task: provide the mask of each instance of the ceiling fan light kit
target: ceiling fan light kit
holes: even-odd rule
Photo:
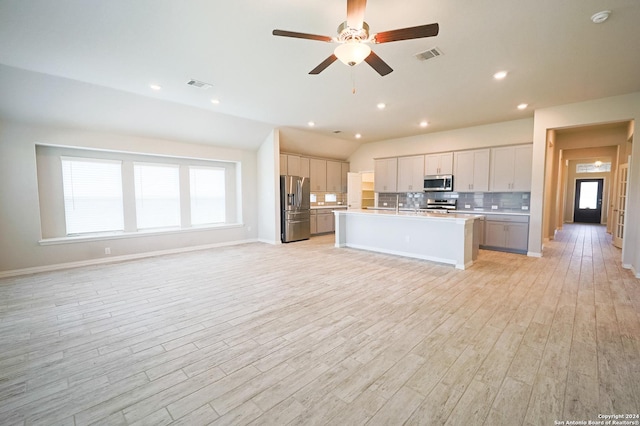
[[[439,31],[439,25],[436,23],[388,31],[375,34],[370,37],[369,26],[363,19],[367,0],[347,0],[347,20],[338,26],[338,35],[334,38],[326,36],[275,29],[271,34],[279,36],[306,39],[318,41],[340,43],[331,55],[308,73],[314,75],[321,72],[338,59],[346,65],[354,66],[364,61],[383,77],[394,70],[376,54],[371,49],[367,43],[372,42],[376,44],[436,36]]]
[[[371,49],[369,46],[358,41],[351,40],[338,46],[334,51],[335,56],[346,65],[353,66],[357,65],[366,59],[371,53]]]

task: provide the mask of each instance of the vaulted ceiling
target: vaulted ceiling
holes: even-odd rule
[[[336,44],[272,36],[273,28],[332,36],[346,17],[346,0],[301,1],[119,0],[100,1],[0,0],[0,73],[0,87],[14,98],[0,100],[0,114],[80,116],[89,125],[113,127],[126,120],[141,133],[163,132],[166,137],[255,148],[266,129],[282,126],[342,139],[350,145],[533,116],[534,109],[640,91],[640,58],[636,46],[640,37],[640,2],[633,0],[528,1],[488,0],[484,1],[444,0],[368,1],[365,16],[372,33],[436,22],[441,26],[438,36],[371,46],[395,70],[383,78],[365,63],[351,68],[337,61],[317,76],[307,73],[332,53]],[[418,60],[415,55],[436,46],[443,55],[424,61]],[[590,16],[604,9],[612,10],[608,21],[594,24]],[[191,78],[213,85],[203,90],[186,84]],[[494,72],[507,70],[507,78],[495,81]],[[161,85],[162,89],[154,92],[149,84]],[[523,111],[516,108],[521,102],[529,105]],[[418,124],[424,120],[430,124],[425,129]]]

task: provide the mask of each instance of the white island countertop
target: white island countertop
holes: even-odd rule
[[[480,214],[476,215],[448,213],[443,214],[419,211],[372,210],[366,209],[352,209],[348,210],[335,210],[335,247],[348,247],[428,260],[454,265],[458,269],[464,269],[472,265],[478,254],[479,238],[478,219],[485,217]]]
[[[370,215],[387,216],[395,216],[410,217],[419,219],[456,220],[465,221],[483,217],[483,213],[473,212],[463,214],[453,213],[435,213],[422,210],[401,210],[397,211],[394,209],[349,209],[346,212],[341,213]]]

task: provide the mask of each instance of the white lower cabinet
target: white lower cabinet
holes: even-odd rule
[[[331,210],[327,209],[328,210],[323,210],[317,211],[317,234],[332,232],[334,231],[334,226],[333,217],[334,215]]]
[[[485,233],[484,244],[487,248],[500,249],[507,251],[526,253],[528,249],[528,240],[529,220],[529,216],[507,215],[487,215],[485,222]]]
[[[317,217],[316,212],[315,210],[311,210],[310,215],[310,235],[317,234]]]
[[[330,233],[335,231],[335,216],[333,212],[334,208],[327,208],[325,209],[312,209],[310,217],[311,217],[311,234],[319,234]],[[337,207],[334,209],[346,209],[346,207]]]

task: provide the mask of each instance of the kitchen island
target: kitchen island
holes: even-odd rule
[[[483,215],[460,215],[453,213],[445,214],[421,212],[385,210],[335,210],[335,246],[353,248],[422,259],[454,265],[458,269],[464,269],[472,265],[477,257],[479,242],[479,220]]]

